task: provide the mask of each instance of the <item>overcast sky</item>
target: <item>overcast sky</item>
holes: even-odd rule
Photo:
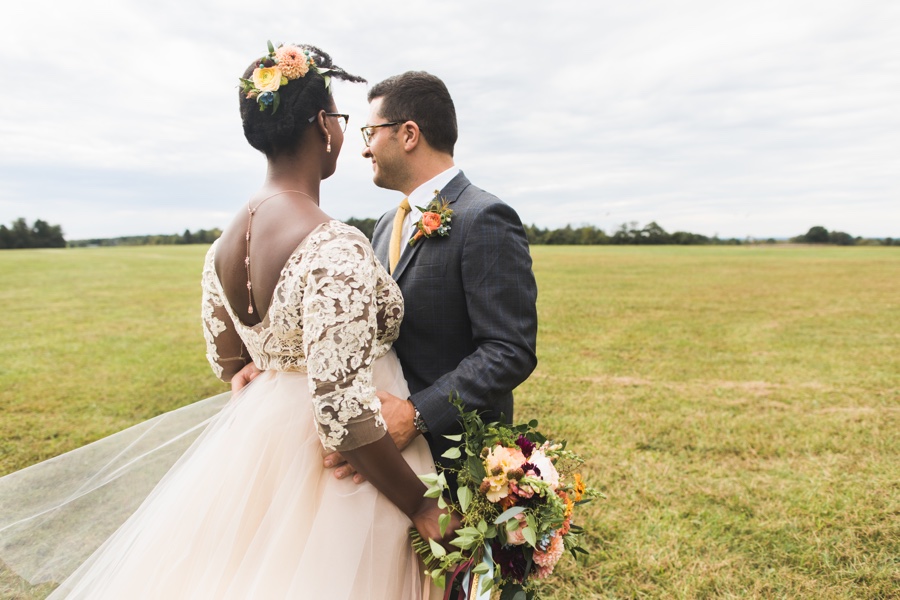
[[[199,2],[188,0],[34,0],[5,5],[0,20],[0,72],[5,74],[0,106],[0,223],[39,218],[61,225],[68,239],[177,232],[225,225],[262,181],[266,161],[243,140],[237,108],[237,78],[251,60],[265,52],[266,40],[317,44],[332,54],[336,63],[374,83],[401,71],[421,68],[444,78],[456,103],[460,127],[456,161],[475,184],[498,195],[518,211],[524,222],[546,227],[591,224],[612,232],[620,223],[657,221],[663,228],[730,237],[784,237],[804,233],[812,224],[868,237],[900,236],[900,2],[853,0],[699,0],[546,2],[464,1]],[[367,117],[366,86],[338,83],[334,92],[339,109],[352,115],[337,173],[323,185],[322,207],[336,218],[377,217],[400,198],[373,185],[358,129]]]

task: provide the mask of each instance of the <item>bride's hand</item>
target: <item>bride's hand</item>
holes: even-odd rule
[[[433,539],[446,548],[451,549],[449,542],[456,537],[455,531],[461,527],[462,523],[457,513],[451,513],[451,519],[444,535],[440,535],[439,517],[447,512],[447,509],[442,509],[438,507],[437,499],[425,498],[423,504],[419,511],[411,517],[414,525],[423,539]]]

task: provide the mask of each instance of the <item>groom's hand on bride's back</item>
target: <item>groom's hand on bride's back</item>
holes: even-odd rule
[[[252,361],[247,364],[237,373],[233,376],[230,382],[231,384],[232,394],[236,393],[251,382],[257,376],[263,372],[254,365]]]
[[[419,433],[414,424],[415,408],[409,400],[400,398],[384,391],[378,391],[377,395],[381,402],[382,415],[385,421],[388,430],[395,444],[402,452]],[[334,474],[336,478],[341,479],[352,476],[356,483],[361,483],[366,480],[353,469],[351,465],[344,460],[340,453],[335,452],[325,455],[324,460],[325,468],[335,468]]]

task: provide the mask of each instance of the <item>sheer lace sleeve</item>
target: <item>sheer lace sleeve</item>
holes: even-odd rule
[[[375,301],[377,282],[375,258],[367,239],[357,230],[348,228],[333,232],[319,243],[310,246],[304,258],[303,329],[308,378],[321,440],[326,449],[350,450],[380,439],[387,432],[373,382],[372,364],[375,354],[377,327],[377,311]]]
[[[207,253],[202,278],[202,295],[201,312],[204,336],[207,350],[206,356],[216,376],[226,382],[248,362],[247,353],[230,316],[227,311],[215,271],[214,262],[215,242]]]

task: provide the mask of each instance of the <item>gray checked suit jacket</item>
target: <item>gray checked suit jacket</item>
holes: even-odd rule
[[[525,231],[516,212],[496,197],[474,186],[461,171],[439,192],[453,210],[449,236],[422,238],[414,246],[405,248],[393,275],[402,291],[406,308],[398,340],[394,343],[412,394],[411,399],[429,428],[428,440],[436,462],[452,443],[442,436],[459,432],[458,413],[447,399],[456,390],[469,409],[478,409],[487,420],[498,420],[502,413],[508,421],[513,418],[513,389],[525,380],[536,367],[537,290]],[[374,252],[383,265],[387,265],[394,209],[382,216],[376,224],[373,239]]]

